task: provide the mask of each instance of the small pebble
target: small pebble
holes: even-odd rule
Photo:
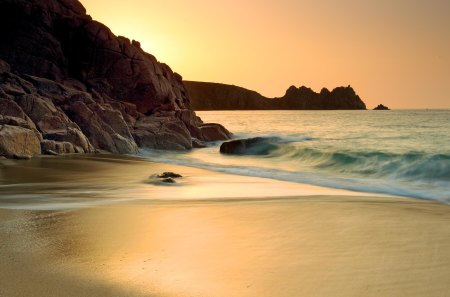
[[[176,181],[174,179],[169,177],[170,178],[166,178],[162,179],[162,182],[167,183],[176,183]]]
[[[172,172],[165,172],[163,173],[158,175],[159,178],[181,178],[182,176],[182,175]]]

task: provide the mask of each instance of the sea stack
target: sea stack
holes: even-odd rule
[[[390,110],[388,107],[382,104],[380,104],[373,109],[374,110]]]
[[[205,125],[190,107],[190,101],[181,76],[171,70],[168,65],[158,62],[155,57],[141,49],[139,42],[120,36],[115,36],[108,27],[92,19],[78,0],[1,0],[0,5],[0,104],[0,128],[4,145],[0,145],[0,155],[8,157],[30,157],[43,153],[89,153],[101,150],[116,153],[134,153],[141,147],[182,150],[192,148],[192,139],[201,141],[222,140],[229,139],[232,134],[220,125]],[[32,147],[25,149],[21,143],[33,143]],[[202,131],[207,129],[207,139]]]

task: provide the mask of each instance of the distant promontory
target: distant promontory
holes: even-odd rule
[[[338,87],[330,91],[324,87],[319,94],[309,88],[302,86],[299,88],[292,86],[288,88],[284,96],[279,98],[267,98],[255,91],[250,90],[237,86],[217,83],[188,81],[183,82],[189,94],[192,109],[195,110],[366,110],[366,105],[350,86],[344,87]]]

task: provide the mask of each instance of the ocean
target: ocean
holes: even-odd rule
[[[450,296],[449,276],[450,258],[450,174],[449,127],[450,111],[406,111],[227,111],[198,113],[205,122],[220,122],[235,133],[236,138],[264,137],[265,141],[239,155],[224,155],[219,152],[220,141],[205,148],[182,152],[154,151],[143,150],[138,157],[110,154],[78,154],[62,156],[42,156],[26,160],[0,160],[0,296],[196,296],[226,297],[357,296]],[[183,176],[174,183],[164,183],[157,175],[170,170]]]
[[[205,111],[197,113],[206,122],[221,123],[231,131],[236,138],[266,137],[267,141],[259,146],[239,155],[228,155],[220,154],[219,149],[221,142],[212,143],[206,148],[193,150],[188,152],[168,152],[147,150],[141,151],[141,156],[149,160],[183,165],[238,175],[260,177],[354,191],[410,197],[433,200],[450,204],[450,110],[408,110],[376,111],[369,110],[365,111]]]

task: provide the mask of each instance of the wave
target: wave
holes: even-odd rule
[[[334,151],[330,149],[317,149],[306,147],[292,147],[288,148],[282,147],[277,151],[273,152],[272,157],[294,162],[298,164],[307,165],[319,171],[323,171],[361,176],[367,176],[381,178],[392,178],[408,180],[450,181],[450,155],[413,152],[402,154],[391,153],[376,151],[369,152],[341,150],[343,151]]]
[[[302,138],[286,138],[270,136],[268,137],[259,137],[246,139],[246,146],[241,146],[232,154],[245,155],[261,155],[267,158],[272,158],[276,161],[281,161],[304,168],[307,167],[320,171],[324,171],[336,173],[351,174],[362,176],[382,177],[401,178],[409,180],[419,179],[433,181],[450,181],[450,154],[433,154],[421,152],[409,152],[404,154],[378,151],[336,150],[332,148],[315,148],[303,145],[303,142],[313,140],[313,138],[304,137]]]
[[[435,200],[450,203],[450,154],[417,152],[409,152],[404,154],[391,152],[335,149],[322,143],[310,142],[315,138],[305,137],[286,138],[284,137],[270,136],[260,138],[252,145],[239,152],[240,156],[221,156],[221,163],[208,160],[215,160],[219,153],[217,147],[208,149],[196,157],[186,154],[167,155],[166,153],[151,151],[143,151],[142,156],[153,161],[172,163],[217,171],[226,173],[275,179],[355,191],[385,194]]]

